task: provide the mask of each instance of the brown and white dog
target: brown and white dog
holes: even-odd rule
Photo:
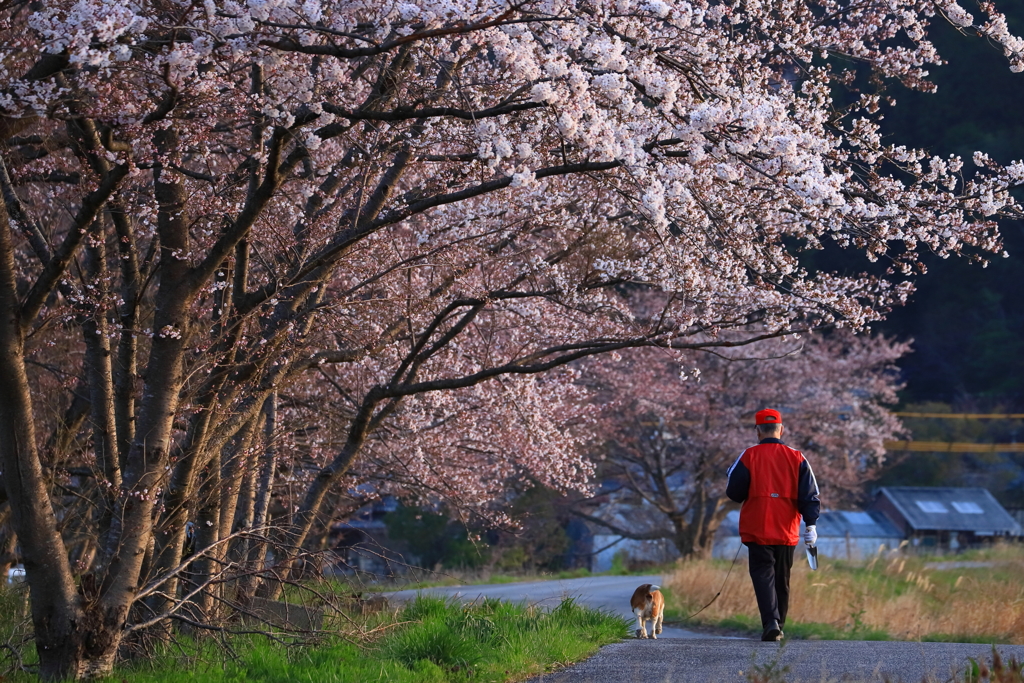
[[[649,620],[653,622],[650,637],[656,639],[658,634],[662,633],[662,627],[664,607],[664,598],[657,585],[643,584],[636,589],[630,601],[631,607],[638,620],[637,638],[648,638],[648,635],[645,622]]]

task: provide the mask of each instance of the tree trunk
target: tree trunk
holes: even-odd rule
[[[698,542],[698,546],[701,550],[701,557],[711,557],[714,547],[714,542],[717,531],[730,509],[730,505],[731,501],[725,496],[720,496],[710,500],[708,504],[708,512],[702,532]]]
[[[106,314],[101,306],[94,310],[83,311],[78,317],[81,325],[86,353],[85,358],[86,377],[90,392],[89,398],[93,431],[93,449],[103,480],[98,482],[99,496],[102,502],[98,532],[99,538],[105,538],[109,531],[113,513],[116,493],[121,486],[121,474],[115,422],[114,390],[111,355]],[[101,219],[93,222],[92,233],[93,240],[88,242],[85,251],[85,271],[98,292],[102,293],[106,285],[105,280],[106,270],[104,240]],[[97,564],[104,568],[108,558],[99,555]]]
[[[134,234],[122,203],[115,201],[110,204],[108,211],[117,236],[118,254],[122,280],[119,319],[121,330],[114,369],[114,399],[119,465],[123,468],[134,437],[135,384],[137,372],[137,331],[139,298],[140,292],[138,255]]]
[[[160,489],[167,485],[166,472],[171,445],[172,423],[177,410],[182,381],[183,350],[188,331],[187,312],[194,294],[189,282],[189,265],[180,255],[188,252],[188,223],[185,188],[160,163],[154,167],[154,192],[159,205],[157,228],[160,245],[159,285],[154,299],[153,334],[139,409],[134,440],[125,462],[120,491],[106,551],[111,560],[100,597],[106,613],[122,625],[138,592],[142,565],[153,538],[153,510]],[[164,151],[177,149],[176,133],[172,127],[158,132],[155,137],[158,149]]]
[[[47,487],[37,448],[31,395],[24,363],[24,340],[15,271],[13,242],[6,207],[0,201],[0,458],[14,529],[20,540],[27,581],[31,592],[31,612],[40,664],[40,675],[45,681],[79,677],[86,659],[83,610],[70,569],[66,552],[49,499]],[[90,642],[90,654],[104,654],[104,642]]]
[[[276,466],[276,450],[274,442],[277,419],[277,393],[270,393],[264,404],[264,450],[253,509],[252,527],[257,533],[264,536],[269,532],[264,528],[267,523]],[[258,540],[252,540],[248,545],[247,566],[252,573],[245,582],[244,595],[251,597],[259,586],[259,577],[256,573],[264,568],[267,550],[267,544]],[[270,586],[264,579],[265,595],[276,597],[279,590],[277,586]]]
[[[196,587],[201,586],[215,576],[220,565],[218,560],[223,554],[223,548],[212,548],[220,539],[220,506],[221,468],[220,455],[218,451],[207,466],[200,488],[194,545],[195,553],[200,556],[193,565],[193,581]],[[215,602],[219,589],[217,585],[210,585],[195,600],[194,618],[200,621],[215,622]]]
[[[242,504],[242,492],[247,472],[251,472],[254,465],[250,460],[249,450],[258,425],[259,416],[255,416],[243,424],[242,429],[223,447],[220,460],[222,469],[221,476],[220,526],[219,537],[226,538],[240,528],[236,524],[236,512]],[[237,544],[232,543],[232,548]],[[251,519],[251,515],[246,519]]]
[[[264,414],[262,409],[245,427],[240,433],[233,457],[235,470],[230,474],[230,479],[236,482],[237,491],[234,495],[234,516],[226,517],[227,505],[222,512],[222,536],[251,528],[256,497],[257,459],[254,452],[250,450],[260,428]],[[247,539],[243,536],[234,538],[228,547],[228,557],[235,561],[240,561],[245,557],[248,550]],[[223,529],[225,524],[230,524],[230,529],[226,534]],[[229,475],[224,475],[225,481],[229,480]]]
[[[702,559],[710,558],[713,548],[715,535],[728,510],[726,506],[727,499],[723,497],[711,497],[701,496],[700,506],[691,508],[691,512],[669,515],[674,531],[672,540],[683,559],[691,557]]]

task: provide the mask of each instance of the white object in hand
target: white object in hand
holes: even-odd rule
[[[811,546],[815,546],[818,537],[815,525],[811,525],[806,527],[804,534],[804,541],[806,545]]]

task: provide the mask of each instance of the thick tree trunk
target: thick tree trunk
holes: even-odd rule
[[[702,533],[698,541],[698,545],[701,549],[702,557],[710,557],[713,550],[715,536],[725,517],[729,513],[731,501],[726,496],[721,496],[710,500],[708,506],[709,513],[706,518]]]
[[[188,253],[188,222],[184,187],[161,165],[154,168],[154,192],[159,204],[157,228],[160,242],[160,281],[155,298],[155,308],[152,328],[154,332],[147,365],[134,439],[126,460],[122,476],[123,481],[108,540],[107,554],[111,559],[101,599],[107,615],[122,625],[139,589],[141,568],[153,538],[153,510],[160,489],[167,485],[166,472],[170,450],[173,419],[177,411],[182,382],[183,348],[188,333],[187,312],[194,293],[188,283],[189,265],[180,255]],[[156,133],[157,149],[172,150],[177,148],[176,132],[169,128]]]
[[[692,524],[688,523],[684,514],[674,514],[669,516],[674,532],[671,539],[681,557],[685,559],[694,556],[695,550],[694,528]]]
[[[78,677],[86,657],[83,629],[85,617],[69,566],[66,549],[57,526],[37,448],[31,395],[24,363],[24,342],[19,299],[17,293],[13,242],[5,205],[0,201],[0,466],[3,471],[13,526],[19,538],[31,597],[32,618],[40,664],[40,675],[45,681]],[[103,650],[103,643],[93,642],[89,650]]]
[[[705,559],[710,557],[713,549],[715,535],[728,510],[726,506],[727,499],[723,497],[709,497],[705,495],[700,497],[700,506],[692,508],[692,514],[684,513],[669,515],[674,531],[672,541],[683,558],[691,557]]]

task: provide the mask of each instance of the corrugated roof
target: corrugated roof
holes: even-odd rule
[[[851,538],[869,538],[902,539],[903,535],[895,525],[880,511],[828,511],[821,513],[816,525],[819,537],[834,537],[845,538],[848,531]],[[731,536],[738,535],[739,511],[733,510],[727,514],[720,527],[722,533]]]
[[[1021,535],[1021,527],[985,488],[930,487],[883,487],[878,490],[878,496],[884,496],[900,513],[912,529],[926,531],[963,531],[986,534]]]
[[[903,535],[884,514],[878,511],[830,511],[821,513],[816,526],[819,537],[841,537],[845,538],[848,533],[851,538],[877,538],[902,539]]]

